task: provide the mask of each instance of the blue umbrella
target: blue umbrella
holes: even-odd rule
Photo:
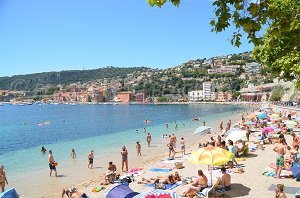
[[[266,113],[262,113],[258,115],[257,118],[260,119],[266,119],[267,118],[267,114]]]
[[[14,188],[7,190],[4,192],[0,194],[0,198],[19,198],[18,194],[17,193]]]
[[[298,162],[293,162],[291,168],[290,168],[292,172],[294,177],[298,180],[300,180],[300,163]]]

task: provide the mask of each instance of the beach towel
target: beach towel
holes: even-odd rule
[[[127,173],[132,174],[137,173],[142,170],[144,169],[142,168],[130,168]]]
[[[284,192],[287,194],[296,194],[300,189],[300,187],[292,187],[284,186]],[[268,191],[275,191],[276,189],[276,185],[273,184],[272,183],[268,189]]]
[[[171,164],[175,164],[177,162],[183,162],[183,160],[177,159],[173,160],[164,160],[160,162],[162,163]]]
[[[169,192],[164,190],[158,189],[150,191],[140,193],[140,194],[133,197],[134,198],[144,198],[148,196],[152,198],[154,194],[154,198],[160,198],[163,197],[161,196],[168,195],[169,195],[170,198],[178,198],[177,193],[175,192]]]
[[[179,186],[180,184],[181,183],[177,182],[176,183],[172,185],[168,184],[164,184],[165,189],[167,190],[171,190]],[[145,185],[148,187],[155,187],[155,184],[153,183]]]
[[[173,169],[167,168],[152,168],[148,171],[155,172],[165,172],[166,173],[172,170]]]

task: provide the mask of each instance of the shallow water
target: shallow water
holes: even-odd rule
[[[97,169],[92,170],[85,174],[84,178],[72,176],[72,173],[80,173],[85,166],[87,155],[92,148],[95,152],[96,158],[100,160],[94,164],[99,168],[103,166],[103,161],[110,161],[109,156],[116,153],[119,155],[120,146],[125,145],[130,150],[134,150],[135,142],[140,140],[145,146],[145,135],[143,128],[150,132],[156,144],[164,144],[161,137],[164,132],[168,134],[175,133],[181,135],[189,129],[194,129],[205,121],[212,124],[214,120],[220,120],[222,117],[225,121],[232,111],[244,109],[240,106],[220,105],[212,105],[208,104],[204,105],[193,104],[185,105],[78,105],[74,106],[66,105],[36,105],[20,106],[6,105],[0,107],[0,135],[1,139],[0,150],[0,164],[4,164],[8,176],[12,184],[17,185],[21,192],[35,191],[39,185],[47,186],[48,184],[54,190],[68,184],[82,181],[92,175],[96,174]],[[41,155],[40,150],[41,146],[45,146],[48,150],[53,149],[55,160],[59,162],[59,173],[62,178],[59,182],[48,177],[48,168],[47,155]],[[70,152],[72,148],[75,148],[78,158],[76,161],[70,160]],[[192,117],[200,117],[202,122],[191,122]],[[27,189],[22,189],[22,183],[31,183],[32,189],[28,189],[28,185],[24,185]],[[143,120],[150,120],[151,124],[145,124]],[[169,128],[164,127],[166,123],[169,123]],[[178,127],[175,131],[175,120]],[[49,122],[41,126],[37,124]],[[48,178],[41,183],[43,177]],[[74,167],[71,170],[67,167]]]

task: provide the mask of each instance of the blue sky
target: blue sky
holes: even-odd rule
[[[209,22],[213,15],[212,0],[183,0],[179,8],[167,5],[162,8],[150,7],[145,0],[132,0],[126,1],[110,0],[0,0],[0,76],[7,76],[39,72],[97,68],[107,66],[147,66],[155,68],[165,68],[178,65],[189,60],[194,59],[247,51],[252,50],[253,46],[245,40],[240,48],[231,47],[229,40],[231,36],[232,29],[218,34],[210,32],[211,28]]]

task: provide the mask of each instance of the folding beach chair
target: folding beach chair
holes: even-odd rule
[[[217,180],[213,185],[213,186],[206,188],[203,190],[202,191],[202,192],[197,193],[197,197],[200,198],[208,198],[209,193],[212,192],[213,192],[214,195],[215,193],[215,187],[218,186],[219,182],[219,180]]]

